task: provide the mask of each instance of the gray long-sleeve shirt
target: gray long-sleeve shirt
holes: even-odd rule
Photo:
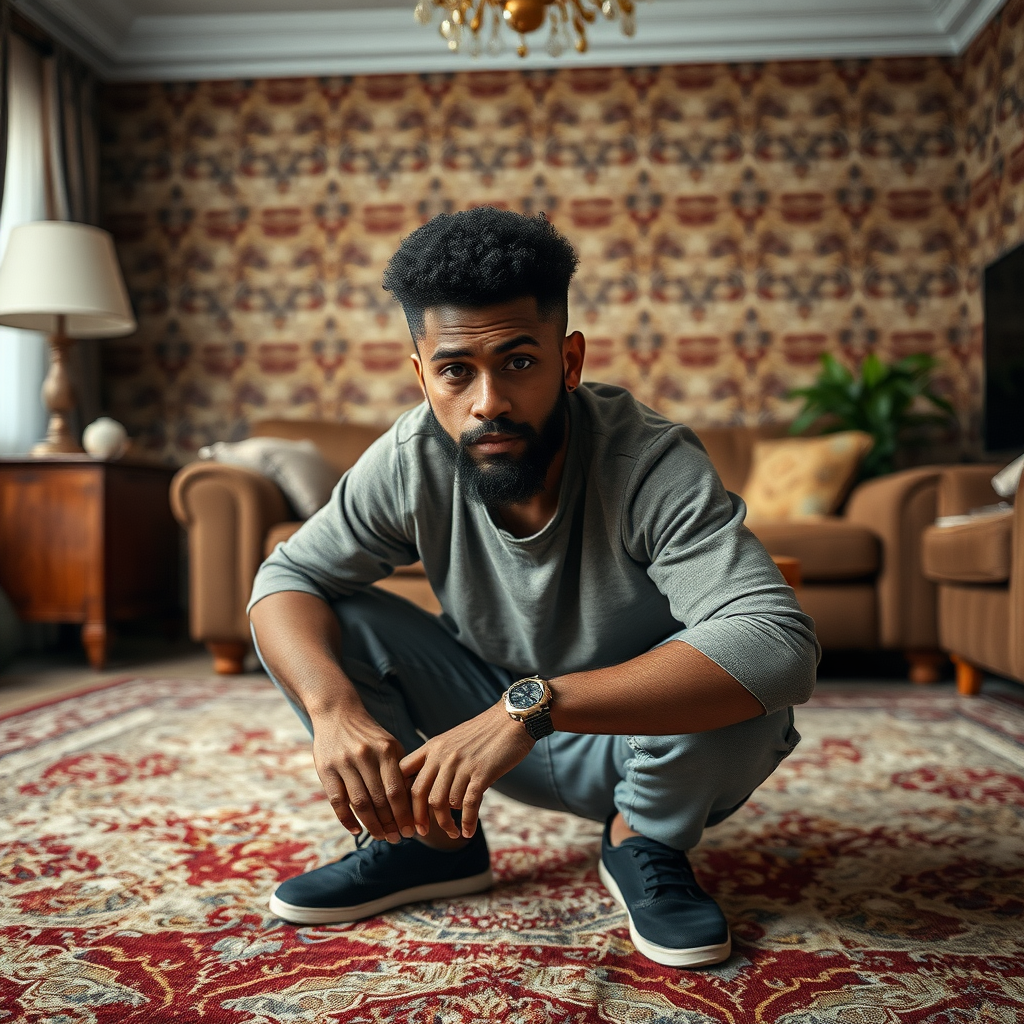
[[[587,383],[569,396],[569,440],[557,510],[551,521],[536,534],[518,539],[497,525],[485,507],[468,499],[431,431],[426,404],[404,413],[340,480],[328,503],[270,555],[257,574],[249,607],[275,591],[302,591],[332,602],[389,575],[395,566],[421,561],[442,609],[441,622],[459,641],[487,661],[523,675],[555,676],[623,663],[671,637],[692,645],[737,678],[770,713],[809,699],[819,652],[810,619],[801,610],[763,546],[743,525],[745,505],[726,490],[693,432],[638,403],[624,388]]]

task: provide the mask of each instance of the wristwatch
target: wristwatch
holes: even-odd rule
[[[522,722],[528,734],[536,741],[554,732],[549,706],[553,696],[548,681],[538,676],[531,676],[519,680],[511,685],[503,695],[505,709],[511,719]]]

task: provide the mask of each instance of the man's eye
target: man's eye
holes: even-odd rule
[[[516,356],[511,359],[508,365],[512,368],[518,370],[523,370],[532,365],[534,361],[531,357],[525,356]]]
[[[447,366],[441,370],[441,375],[450,380],[458,380],[464,378],[467,372],[466,367],[459,364]]]

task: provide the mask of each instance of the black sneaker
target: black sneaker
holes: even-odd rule
[[[383,841],[366,842],[368,836],[357,841],[357,849],[337,861],[288,880],[281,884],[270,899],[270,910],[279,917],[296,924],[319,924],[353,921],[374,916],[397,906],[417,901],[460,896],[485,890],[492,884],[489,855],[482,829],[478,828],[474,836],[465,846],[453,851],[435,850],[414,839],[404,839],[393,845]]]
[[[627,911],[630,935],[638,951],[655,962],[674,967],[698,967],[719,963],[731,954],[731,938],[727,923],[718,905],[697,883],[685,853],[644,837],[629,837],[616,848],[610,844],[610,818],[602,840],[602,854],[598,869],[601,880],[612,895]]]

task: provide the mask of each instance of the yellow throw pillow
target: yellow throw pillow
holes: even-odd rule
[[[753,446],[751,470],[743,490],[749,520],[766,521],[790,520],[831,514],[837,510],[855,476],[860,462],[874,444],[871,435],[857,430],[826,435],[757,441]]]

